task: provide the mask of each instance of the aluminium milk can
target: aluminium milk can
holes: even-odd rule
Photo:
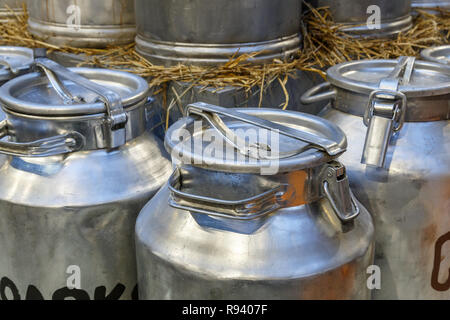
[[[450,45],[443,45],[445,46],[441,46],[424,49],[421,53],[421,57],[426,60],[443,64],[450,65]]]
[[[169,181],[141,212],[136,223],[136,240],[140,299],[366,299],[370,297],[366,270],[373,261],[373,241],[374,231],[370,214],[353,196],[349,188],[345,168],[337,159],[346,149],[346,137],[338,127],[318,117],[296,112],[271,109],[227,109],[203,103],[195,103],[187,107],[188,116],[175,123],[166,134],[165,147],[171,152],[176,169]]]
[[[412,27],[411,6],[411,0],[309,0],[314,7],[329,7],[335,22],[346,25],[343,31],[353,35],[365,37],[386,37],[395,35]],[[377,15],[379,15],[380,23],[376,28],[371,18]]]
[[[127,299],[136,298],[136,269],[134,239],[134,228],[137,215],[145,204],[167,180],[172,171],[170,161],[165,157],[161,143],[145,130],[145,110],[149,87],[144,79],[133,74],[103,69],[76,68],[66,69],[48,59],[38,58],[36,64],[42,72],[31,73],[11,80],[0,88],[0,100],[7,119],[0,123],[0,154],[9,155],[0,159],[0,299],[22,299]]]
[[[440,64],[416,60],[410,57],[403,57],[398,60],[367,60],[344,63],[330,68],[327,73],[329,82],[312,89],[303,96],[303,103],[331,99],[331,105],[322,112],[322,116],[340,126],[348,136],[349,150],[341,157],[347,168],[351,186],[358,198],[374,216],[377,242],[375,264],[381,268],[381,289],[374,292],[374,297],[380,299],[450,299],[449,257],[450,253],[450,128],[449,124],[450,104],[450,67]]]
[[[233,56],[240,54],[262,52],[257,56],[250,61],[257,62],[262,62],[271,60],[275,58],[283,59],[291,57],[300,48],[300,25],[302,4],[301,0],[286,0],[280,1],[264,0],[136,0],[137,51],[153,63],[168,65],[175,65],[179,63],[207,65],[225,63]]]
[[[128,0],[33,0],[35,1],[28,1],[29,21],[28,19],[29,30],[32,35],[49,43],[57,45],[64,45],[76,47],[95,48],[100,48],[112,45],[121,45],[132,43],[136,32],[135,23],[134,0]]]

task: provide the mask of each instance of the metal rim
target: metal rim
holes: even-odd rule
[[[343,152],[346,150],[347,144],[346,136],[340,128],[334,124],[326,120],[319,117],[303,113],[290,111],[285,111],[281,112],[277,109],[243,108],[236,108],[235,110],[243,113],[275,122],[290,127],[300,126],[319,133],[325,137],[329,137],[336,141]],[[261,168],[269,167],[274,165],[274,160],[261,159],[249,162],[239,162],[232,159],[223,159],[219,160],[215,158],[205,160],[203,153],[199,154],[194,152],[185,152],[184,157],[191,160],[190,165],[201,167],[212,170],[225,172],[244,173],[261,173]],[[323,151],[315,149],[311,149],[288,158],[277,159],[278,172],[286,172],[314,167],[337,158],[340,154],[333,156],[329,156]],[[187,117],[179,120],[169,128],[166,135],[165,144],[167,151],[175,157],[184,151],[182,145],[171,138],[177,130],[182,129],[191,128],[194,121],[193,117]],[[212,163],[206,164],[212,159]]]
[[[398,61],[396,60],[361,60],[342,63],[332,67],[327,70],[327,78],[330,83],[335,86],[341,88],[354,92],[365,94],[367,95],[378,88],[378,81],[369,82],[350,79],[343,75],[345,72],[350,71],[361,70],[362,68],[379,67],[392,68],[393,70]],[[429,71],[449,75],[449,80],[439,85],[429,86],[413,86],[409,85],[405,86],[399,86],[399,91],[405,93],[407,97],[437,96],[450,93],[450,67],[437,63],[425,61],[415,61],[415,68],[420,68]]]
[[[14,94],[16,92],[22,92],[27,88],[48,83],[48,79],[40,73],[35,72],[18,77],[8,82],[0,88],[0,102],[2,102],[4,108],[12,110],[24,114],[40,116],[78,116],[104,113],[106,110],[105,104],[101,102],[86,104],[72,104],[74,105],[60,104],[50,105],[17,99]],[[146,99],[148,94],[149,88],[148,83],[141,77],[130,73],[119,71],[105,69],[85,68],[69,68],[69,70],[80,74],[91,80],[100,80],[115,81],[124,84],[133,89],[131,93],[122,97],[122,103],[124,107],[130,107]]]
[[[450,65],[450,45],[446,45],[442,46],[434,47],[426,49],[421,52],[421,55],[425,60],[434,62],[444,64]]]

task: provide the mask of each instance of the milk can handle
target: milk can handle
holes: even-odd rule
[[[108,134],[106,143],[109,148],[116,148],[126,143],[126,134],[125,125],[128,119],[127,115],[123,108],[121,96],[117,93],[86,78],[70,70],[47,58],[35,58],[35,65],[43,69],[52,86],[65,103],[78,103],[82,102],[80,98],[73,96],[58,77],[64,78],[73,82],[87,90],[96,93],[101,101],[105,104],[107,116],[106,122],[108,130]]]
[[[261,194],[248,198],[240,200],[235,200],[231,201],[190,194],[180,190],[182,176],[179,168],[177,168],[169,179],[168,187],[171,192],[169,199],[169,206],[194,213],[203,214],[215,217],[227,218],[237,220],[253,220],[269,214],[286,206],[290,199],[283,199],[287,192],[288,186],[283,183]]]
[[[315,103],[326,100],[334,100],[336,99],[337,91],[336,89],[330,89],[332,88],[331,83],[327,82],[324,82],[310,89],[302,95],[301,99],[301,103],[305,105],[307,105]],[[322,92],[325,91],[327,92]]]
[[[0,154],[24,157],[43,157],[64,154],[74,152],[80,150],[84,144],[84,137],[77,132],[70,132],[70,133],[55,136],[30,142],[20,143],[16,142],[2,141],[0,140]],[[0,139],[12,135],[8,131],[7,121],[3,120],[0,124]]]
[[[232,140],[239,139],[226,125],[220,118],[219,115],[228,117],[262,128],[273,131],[277,130],[279,134],[304,142],[316,148],[324,151],[330,156],[336,156],[340,154],[344,151],[338,142],[322,137],[303,131],[301,131],[276,123],[257,117],[233,110],[201,102],[197,102],[189,105],[186,108],[186,112],[187,116],[194,114],[202,117],[208,121],[223,137],[226,141],[232,145],[242,153],[248,155],[248,150],[241,150],[241,146],[246,144],[235,144]],[[265,146],[257,145],[256,148],[260,148]]]

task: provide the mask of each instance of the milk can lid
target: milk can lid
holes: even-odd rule
[[[4,108],[23,114],[38,116],[79,116],[103,113],[107,112],[107,103],[111,104],[111,108],[118,104],[122,108],[130,107],[147,98],[149,87],[147,81],[141,77],[130,73],[107,69],[85,68],[64,68],[53,61],[45,58],[36,58],[35,63],[43,72],[35,72],[20,76],[9,81],[0,88],[0,100]]]
[[[252,109],[244,108],[228,109],[199,102],[189,105],[186,109],[187,117],[181,119],[171,126],[166,135],[165,144],[167,149],[172,156],[173,161],[217,171],[241,173],[261,173],[263,168],[268,172],[274,169],[278,172],[286,172],[314,167],[338,157],[346,150],[347,144],[346,136],[341,129],[327,120],[311,115],[298,112],[275,109],[257,108]]]
[[[380,80],[390,77],[399,65],[399,60],[361,60],[342,63],[332,67],[327,70],[327,79],[333,85],[350,91],[369,95],[373,91],[379,89]],[[409,75],[408,81],[397,88],[408,97],[418,97],[435,96],[450,93],[450,66],[435,63],[426,61],[415,60]]]
[[[7,46],[0,46],[0,81],[6,81],[11,79],[18,75],[19,75],[30,70],[34,60],[33,50],[28,48],[23,47]]]
[[[444,64],[450,65],[450,45],[444,45],[446,46],[441,46],[429,48],[422,51],[421,54],[422,58],[428,61],[431,61],[439,63]]]

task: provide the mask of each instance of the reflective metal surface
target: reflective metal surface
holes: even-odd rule
[[[30,71],[34,58],[33,50],[28,48],[23,47],[7,46],[0,46],[0,85],[11,79],[18,76]]]
[[[370,215],[360,203],[354,200],[349,188],[344,167],[338,161],[317,162],[310,158],[309,164],[300,167],[282,167],[278,173],[264,176],[251,171],[247,166],[248,174],[237,166],[223,170],[183,160],[178,165],[176,173],[140,213],[136,225],[136,243],[138,267],[139,293],[141,299],[369,299],[370,292],[366,284],[366,270],[373,260],[373,228]],[[308,123],[302,114],[271,109],[234,109],[240,113],[255,116],[296,130],[307,131]],[[235,120],[225,117],[224,123],[233,130],[237,129]],[[323,128],[329,123],[315,117],[316,123],[322,121]],[[309,133],[317,132],[312,121]],[[193,152],[203,152],[205,147],[200,147]],[[206,133],[208,129],[206,124],[200,131]],[[166,145],[170,145],[170,136],[166,136]],[[341,210],[351,211],[341,216]],[[181,119],[176,123],[181,124],[187,119]]]
[[[450,1],[446,0],[412,0],[412,7],[417,9],[421,9],[430,10],[438,8],[446,9],[450,9]]]
[[[411,6],[411,0],[338,0],[308,0],[312,5],[318,7],[329,7],[332,13],[335,22],[349,25],[343,30],[350,34],[367,37],[385,37],[395,35],[412,27]],[[368,26],[368,21],[375,11],[368,11],[369,7],[376,5],[381,9],[380,18],[381,19],[379,28],[372,28],[372,26]]]
[[[77,47],[104,47],[110,45],[120,45],[132,43],[136,32],[135,23],[134,0],[103,0],[99,1],[85,0],[28,0],[29,19],[28,23],[30,32],[35,36],[49,43],[57,45],[65,45]]]
[[[450,196],[450,126],[448,120],[429,122],[407,122],[404,127],[391,142],[386,160],[388,169],[374,169],[360,163],[366,129],[361,118],[329,107],[322,113],[323,117],[339,125],[347,135],[349,144],[348,150],[341,158],[347,169],[351,186],[356,196],[372,214],[375,221],[376,237],[375,264],[381,268],[381,290],[374,290],[374,299],[450,299],[450,288],[437,290],[436,284],[448,284],[450,263],[448,256],[450,243],[445,243],[441,251],[436,251],[438,240],[450,232],[449,200]],[[433,272],[437,272],[437,279],[433,279]]]
[[[131,90],[137,82],[133,75],[128,78],[129,90],[117,90],[124,102],[127,121],[125,127],[126,141],[118,147],[111,148],[106,144],[101,130],[108,119],[105,102],[99,103],[64,105],[47,78],[43,74],[35,73],[16,78],[16,86],[23,85],[21,92],[13,90],[14,85],[8,87],[15,93],[7,98],[4,91],[1,96],[6,118],[0,125],[0,190],[0,280],[10,288],[1,298],[6,299],[129,299],[137,297],[136,284],[136,268],[133,236],[136,216],[143,206],[167,180],[172,172],[172,167],[163,149],[162,142],[146,131],[145,109],[149,107],[147,100],[147,86],[137,92]],[[115,83],[116,79],[124,79],[123,74],[108,71],[79,69],[70,69],[82,75],[98,75],[90,79],[109,90],[124,89],[124,83]],[[63,81],[72,94],[83,96],[83,91],[72,82]],[[85,114],[64,114],[64,107],[82,109]],[[61,114],[53,114],[52,102],[57,106],[61,105]],[[90,91],[88,96],[95,102],[100,98]],[[83,144],[74,149],[73,142]],[[22,113],[31,110],[36,114]],[[140,101],[135,101],[137,96],[141,96]],[[21,105],[23,109],[13,109]],[[95,109],[101,107],[101,113]]]
[[[450,45],[446,45],[446,46],[433,47],[428,49],[423,50],[421,53],[422,58],[426,60],[434,62],[443,64],[450,65]]]
[[[23,14],[23,6],[26,2],[26,0],[0,0],[0,22],[5,22],[9,20],[15,16],[16,14],[20,15]]]
[[[215,64],[227,62],[231,56],[237,54],[252,53],[265,51],[251,60],[258,62],[270,60],[274,58],[290,58],[300,46],[300,32],[301,0],[293,0],[276,1],[268,0],[189,0],[136,0],[136,15],[138,34],[136,39],[138,52],[146,57],[152,62],[159,64],[172,65],[180,62],[191,64]]]

